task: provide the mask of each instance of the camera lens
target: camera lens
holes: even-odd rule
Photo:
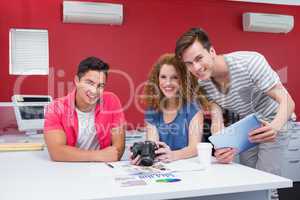
[[[144,145],[141,152],[141,164],[145,166],[149,166],[153,165],[155,156],[155,148],[156,146],[154,142],[150,141],[145,141]]]
[[[140,165],[146,166],[150,166],[153,165],[155,157],[155,151],[157,148],[155,143],[151,141],[147,141],[143,142],[136,142],[130,149],[132,153],[132,157],[130,158],[134,159],[136,156],[140,155]]]
[[[143,157],[141,160],[141,165],[146,166],[152,166],[154,162],[154,159],[150,157]]]

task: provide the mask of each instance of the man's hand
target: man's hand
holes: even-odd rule
[[[111,162],[118,161],[118,151],[116,147],[114,146],[108,146],[110,147],[106,147],[106,148],[101,150],[100,153],[101,151],[101,158],[103,159],[100,159],[104,162]]]
[[[227,164],[232,162],[234,158],[236,151],[235,149],[231,148],[222,148],[220,149],[216,149],[214,154],[216,158],[219,163]]]
[[[276,138],[277,134],[277,131],[273,128],[272,128],[271,124],[265,121],[261,120],[263,126],[257,129],[256,129],[249,133],[249,140],[254,143],[259,143],[274,142]]]
[[[155,158],[158,160],[164,162],[172,162],[174,159],[175,161],[174,154],[170,148],[166,143],[162,142],[156,142],[157,146],[159,146],[159,149],[155,151],[156,152],[154,153],[159,155]]]

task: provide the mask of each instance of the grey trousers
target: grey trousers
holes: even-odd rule
[[[254,147],[240,154],[239,158],[241,164],[254,168],[267,172],[277,175],[281,175],[282,167],[282,160],[284,159],[284,155],[285,151],[287,148],[289,140],[289,135],[288,133],[289,121],[285,126],[278,134],[275,142],[263,143],[261,143]]]

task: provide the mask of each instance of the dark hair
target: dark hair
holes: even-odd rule
[[[192,28],[190,29],[182,35],[180,37],[177,41],[176,44],[175,53],[177,58],[180,59],[181,59],[182,55],[183,52],[197,40],[198,41],[201,43],[203,47],[209,51],[211,47],[212,46],[207,33],[202,29],[200,28]]]
[[[96,57],[89,57],[81,61],[78,67],[77,75],[79,79],[87,72],[91,70],[99,71],[103,71],[105,74],[107,76],[109,68],[109,65],[98,58]]]

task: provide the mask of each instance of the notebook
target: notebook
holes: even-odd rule
[[[253,143],[249,141],[248,136],[249,133],[255,129],[261,127],[261,123],[254,114],[251,114],[239,121],[225,128],[218,133],[209,137],[209,141],[213,144],[215,149],[229,147],[235,148],[239,151],[237,152],[239,153],[243,152],[257,145],[257,143]]]

